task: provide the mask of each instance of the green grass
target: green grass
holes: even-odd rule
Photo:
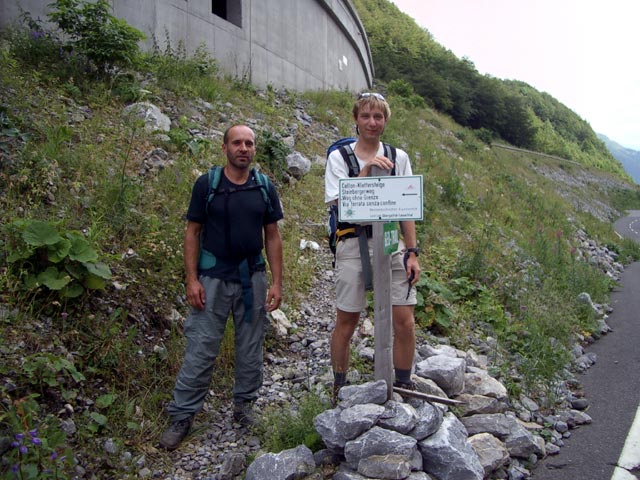
[[[290,408],[284,408],[270,409],[263,413],[258,429],[263,440],[263,448],[267,451],[277,453],[287,449],[294,448],[300,445],[305,445],[314,452],[320,450],[324,445],[319,435],[315,430],[313,423],[314,418],[329,407],[328,403],[315,394],[309,393],[301,399],[297,405]]]

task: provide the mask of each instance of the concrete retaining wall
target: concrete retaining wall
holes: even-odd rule
[[[373,66],[365,31],[350,0],[228,0],[224,1],[216,0],[111,0],[114,14],[148,35],[143,47],[150,48],[155,44],[164,49],[168,42],[174,49],[183,44],[188,54],[192,53],[200,46],[204,46],[217,61],[222,71],[236,78],[244,78],[261,88],[269,85],[297,90],[343,89],[350,91],[358,91],[372,86]],[[52,0],[0,0],[0,27],[5,27],[20,15],[20,8],[31,13],[34,18],[46,19],[47,6]]]

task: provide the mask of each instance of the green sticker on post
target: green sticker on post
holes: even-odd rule
[[[384,246],[384,254],[389,255],[396,251],[398,247],[399,243],[399,234],[397,226],[397,222],[386,222],[383,224]]]

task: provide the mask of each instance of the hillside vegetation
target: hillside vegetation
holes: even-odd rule
[[[405,81],[431,106],[454,119],[458,124],[471,128],[479,137],[488,141],[492,138],[500,138],[514,145],[567,158],[626,177],[626,173],[600,140],[587,122],[547,93],[540,92],[519,80],[503,80],[478,73],[471,59],[459,59],[452,52],[436,42],[428,31],[419,27],[413,19],[402,12],[388,0],[354,0],[355,5],[368,33],[377,78],[386,82]]]
[[[327,256],[322,162],[314,162],[311,171],[298,182],[288,174],[284,158],[292,148],[313,160],[323,157],[329,143],[352,132],[351,110],[353,95],[344,91],[299,93],[255,88],[248,83],[224,77],[202,51],[188,57],[177,45],[143,55],[110,56],[107,41],[102,56],[95,57],[72,37],[63,40],[32,22],[26,30],[6,32],[0,51],[0,215],[1,219],[0,376],[0,441],[2,478],[15,478],[12,467],[28,478],[69,478],[75,461],[100,478],[127,478],[129,470],[108,458],[102,446],[107,438],[136,452],[148,452],[167,422],[163,414],[184,349],[180,319],[186,315],[182,262],[183,219],[194,180],[212,164],[224,162],[220,148],[222,131],[233,122],[247,122],[258,132],[259,164],[277,184],[286,217],[281,227],[285,252],[285,313],[294,319],[318,271],[319,257],[299,251],[301,238],[318,242]],[[613,282],[598,267],[583,260],[577,231],[619,252],[621,262],[637,258],[637,247],[614,236],[610,222],[628,208],[640,208],[640,192],[608,157],[593,150],[569,161],[489,146],[473,131],[434,109],[440,104],[417,100],[415,90],[387,75],[377,87],[387,94],[393,114],[383,139],[408,151],[416,173],[424,176],[424,220],[418,227],[423,273],[416,312],[418,335],[438,334],[460,348],[473,347],[475,339],[493,337],[492,369],[514,396],[523,391],[553,407],[553,382],[560,378],[575,339],[588,337],[595,327],[592,314],[576,297],[587,291],[596,302],[606,302]],[[124,116],[123,109],[136,101],[150,101],[171,118],[171,129],[164,133],[146,131],[141,122]],[[230,344],[223,349],[214,381],[229,386]],[[367,21],[373,47],[383,42],[376,29]],[[266,339],[270,349],[286,349],[274,338]],[[63,433],[73,412],[74,431]]]

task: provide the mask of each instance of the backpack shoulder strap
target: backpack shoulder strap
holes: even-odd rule
[[[222,173],[222,167],[218,166],[214,166],[209,169],[208,174],[208,187],[206,205],[206,210],[208,214],[208,207],[216,193],[219,185]]]
[[[219,185],[222,173],[223,168],[219,166],[214,166],[209,169],[208,175],[209,185],[208,194],[211,195],[215,194]]]
[[[340,146],[339,151],[342,156],[348,167],[349,173],[349,177],[357,177],[360,172],[359,164],[351,145],[345,145],[341,147]]]
[[[349,170],[349,177],[357,177],[360,171],[360,167],[354,152],[350,145],[344,145],[338,149],[347,165]],[[392,161],[394,165],[390,174],[395,176],[395,166],[397,154],[397,149],[393,146],[384,142],[383,145],[384,155]]]
[[[252,174],[255,181],[258,186],[259,186],[264,200],[270,213],[273,211],[270,198],[268,193],[270,180],[267,175],[255,169],[255,166],[252,170]]]
[[[395,169],[397,153],[397,151],[395,147],[389,144],[385,143],[383,143],[384,155],[388,158],[393,162],[393,166],[390,175],[394,175],[396,174]]]

